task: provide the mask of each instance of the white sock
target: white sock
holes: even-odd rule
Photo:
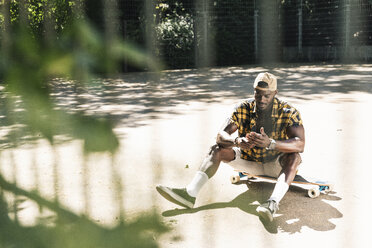
[[[279,203],[282,199],[288,190],[289,186],[285,181],[285,175],[283,172],[278,178],[277,182],[274,188],[274,190],[269,200],[273,200],[277,203]]]
[[[206,173],[205,173],[201,171],[197,171],[197,172],[191,182],[190,182],[186,188],[188,194],[193,197],[196,197],[200,190],[203,186],[208,180],[209,178]]]

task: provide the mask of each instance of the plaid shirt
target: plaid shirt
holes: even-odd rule
[[[277,140],[284,140],[288,139],[286,132],[287,127],[302,125],[302,120],[299,112],[287,103],[276,98],[274,98],[271,117],[273,126],[271,134],[267,133],[270,138]],[[258,116],[256,112],[256,104],[254,99],[248,99],[239,105],[232,114],[230,121],[234,123],[238,126],[238,133],[239,137],[245,137],[249,133],[253,131],[258,132],[256,125],[257,118]],[[241,158],[252,161],[261,162],[265,162],[273,160],[282,153],[275,151],[269,151],[264,148],[255,147],[249,150],[241,150]]]

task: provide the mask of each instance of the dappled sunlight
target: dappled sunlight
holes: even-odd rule
[[[372,93],[372,74],[368,73],[372,70],[371,65],[350,65],[342,67],[338,65],[317,66],[281,67],[274,68],[252,67],[238,67],[216,68],[197,70],[187,70],[165,71],[159,74],[153,73],[132,73],[123,75],[119,78],[101,80],[97,79],[83,89],[70,82],[60,79],[52,81],[52,91],[51,96],[56,104],[56,108],[70,112],[84,111],[85,114],[102,116],[111,118],[117,126],[133,127],[147,123],[153,119],[164,118],[187,111],[188,107],[196,103],[203,104],[219,103],[225,101],[237,101],[252,96],[253,92],[252,83],[257,73],[262,71],[269,70],[279,77],[278,86],[279,95],[295,101],[305,99],[312,100],[339,97],[338,94],[343,95],[357,92]],[[8,133],[12,130],[18,130],[3,124],[3,132]],[[17,109],[22,112],[22,107]]]
[[[359,92],[372,93],[372,74],[367,72],[372,70],[372,66],[368,65],[362,66],[364,73],[356,70],[361,66],[346,66],[342,68],[338,65],[329,65],[324,67],[309,66],[274,68],[264,68],[260,67],[248,68],[241,67],[221,68],[215,68],[207,70],[186,70],[166,71],[154,77],[152,73],[133,73],[124,75],[120,78],[110,80],[106,79],[101,87],[88,87],[87,91],[82,94],[75,93],[75,100],[71,98],[75,92],[68,91],[68,94],[63,95],[56,89],[55,97],[59,106],[66,106],[71,107],[76,105],[76,110],[82,110],[92,114],[102,114],[110,116],[119,123],[128,126],[136,126],[137,122],[142,122],[147,119],[159,118],[163,115],[177,114],[177,106],[193,104],[194,102],[205,103],[216,103],[228,100],[232,101],[250,97],[253,93],[252,83],[257,73],[266,70],[272,71],[279,79],[278,85],[279,95],[293,99],[318,99],[327,98],[332,94],[341,94]],[[54,82],[59,88],[59,82]]]

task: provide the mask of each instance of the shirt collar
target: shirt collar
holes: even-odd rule
[[[279,100],[275,97],[273,101],[272,114],[270,115],[274,118],[278,118],[279,117],[278,112],[279,104]],[[256,111],[257,110],[256,107],[256,101],[253,101],[253,113],[256,114],[257,114]]]

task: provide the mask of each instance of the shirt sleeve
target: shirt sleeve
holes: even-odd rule
[[[244,121],[246,121],[248,115],[248,111],[249,111],[247,107],[247,103],[241,103],[236,106],[230,118],[230,123],[233,123],[237,125],[238,127],[238,128],[242,125]]]
[[[303,122],[300,114],[297,110],[293,108],[293,111],[288,121],[288,127],[294,126],[298,126],[303,125]]]

